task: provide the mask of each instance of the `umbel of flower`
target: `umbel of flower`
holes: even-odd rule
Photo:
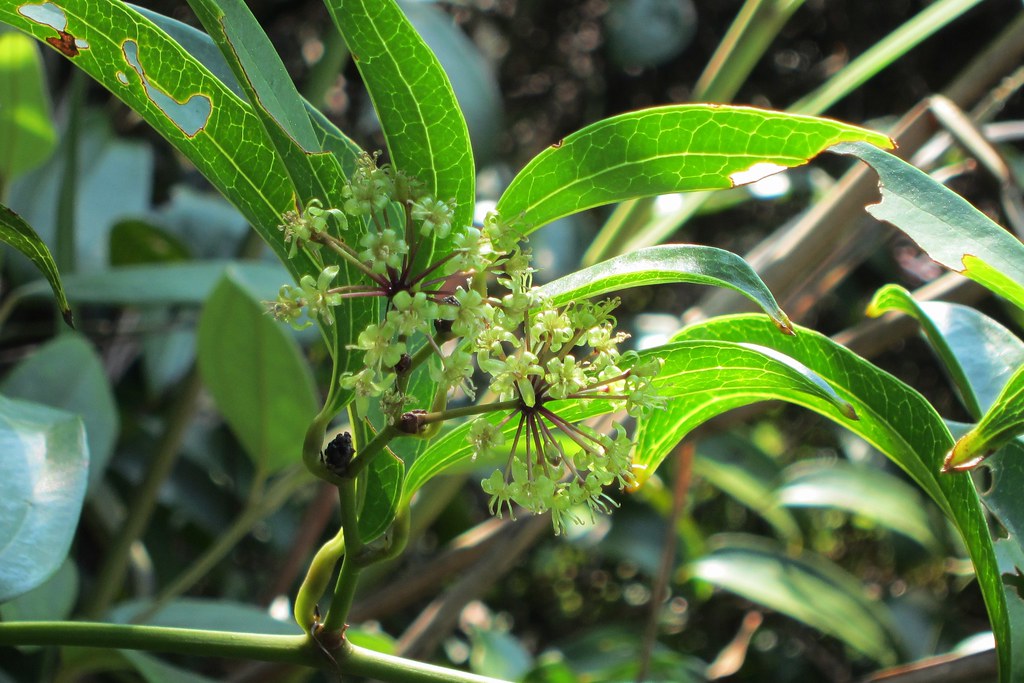
[[[482,482],[496,514],[518,507],[537,513],[551,510],[556,533],[580,518],[578,510],[606,512],[610,501],[602,492],[607,485],[626,486],[634,482],[631,459],[632,442],[621,426],[608,436],[563,416],[567,408],[596,400],[612,402],[636,417],[661,404],[651,380],[660,366],[656,361],[640,364],[634,354],[619,354],[618,345],[628,336],[615,331],[615,300],[556,307],[533,286],[529,251],[519,248],[517,234],[492,214],[480,227],[454,225],[454,205],[425,193],[421,184],[388,166],[377,164],[377,156],[364,155],[343,192],[343,207],[327,208],[313,200],[301,211],[287,213],[281,226],[292,257],[303,250],[321,269],[301,277],[298,286],[285,285],[269,308],[275,316],[296,327],[334,323],[334,308],[353,298],[379,297],[385,300],[380,320],[367,326],[349,348],[362,354],[364,369],[342,376],[339,384],[354,393],[358,412],[366,416],[371,399],[379,401],[384,417],[401,431],[421,436],[436,433],[425,426],[472,414],[481,415],[470,427],[471,440],[478,452],[509,445],[508,465]],[[498,402],[445,411],[448,391],[458,388],[473,400],[474,357]],[[414,400],[405,394],[411,371],[432,355],[428,372],[439,389],[430,406],[406,406]],[[500,297],[487,294],[485,284],[490,275],[507,291]],[[342,262],[360,274],[350,282],[337,283]],[[436,243],[442,256],[424,264]]]
[[[504,432],[513,433],[506,467],[481,482],[493,512],[501,516],[506,509],[512,515],[516,506],[537,514],[550,510],[556,534],[564,530],[568,522],[580,522],[579,512],[607,512],[610,501],[603,488],[616,482],[621,488],[635,483],[631,455],[633,442],[619,425],[611,437],[559,415],[559,405],[579,405],[592,400],[619,402],[637,417],[663,404],[651,383],[661,365],[657,358],[640,364],[635,353],[620,354],[617,345],[628,337],[614,331],[615,319],[610,315],[618,300],[576,304],[558,309],[529,285],[529,273],[514,273],[507,281],[519,290],[504,298],[495,313],[493,327],[476,340],[479,368],[492,377],[491,390],[499,394],[502,409],[475,419],[470,429],[470,439],[478,453],[509,445]]]

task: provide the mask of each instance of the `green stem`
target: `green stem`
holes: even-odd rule
[[[336,536],[323,545],[314,556],[303,582],[296,596],[293,613],[296,621],[304,631],[309,632],[315,626],[319,600],[325,592],[338,560],[345,551],[344,530],[340,528]]]
[[[286,663],[318,668],[332,666],[316,642],[307,636],[287,636],[117,624],[74,622],[7,622],[0,625],[0,645],[72,646],[143,650],[159,652]],[[372,678],[390,683],[496,683],[497,679],[488,678],[383,654],[355,646],[345,641],[332,654],[339,672],[352,676]]]
[[[518,408],[521,404],[521,399],[510,399],[510,400],[492,403],[473,405],[436,412],[429,412],[420,416],[423,423],[427,424],[465,417]]]
[[[94,591],[83,612],[87,617],[94,618],[103,614],[122,589],[132,544],[142,536],[157,505],[157,496],[160,488],[173,468],[188,425],[195,408],[201,387],[201,382],[197,368],[193,366],[185,379],[168,417],[165,430],[150,462],[150,468],[139,487],[126,516],[124,523],[114,541],[99,572]]]
[[[352,478],[343,487],[339,487],[341,524],[345,537],[345,554],[335,587],[329,611],[323,623],[323,630],[327,633],[341,632],[344,628],[354,597],[356,588],[363,564],[360,560],[360,554],[364,547],[358,525],[358,513],[356,480]],[[375,442],[379,435],[368,446]]]
[[[146,620],[161,609],[166,603],[187,591],[219,563],[251,530],[260,521],[280,508],[296,491],[310,482],[307,472],[301,468],[295,468],[275,482],[266,493],[250,501],[228,529],[220,534],[216,542],[211,546],[171,583],[161,591],[152,604],[142,613],[132,620],[137,622]]]

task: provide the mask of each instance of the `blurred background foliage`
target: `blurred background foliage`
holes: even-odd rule
[[[634,680],[851,681],[889,665],[951,651],[991,648],[986,615],[962,547],[937,509],[868,444],[795,407],[759,406],[708,424],[612,516],[553,538],[546,519],[490,520],[476,470],[430,483],[414,501],[413,542],[400,561],[368,573],[352,616],[360,638],[390,651],[462,665],[486,675],[537,682]],[[199,371],[232,356],[201,320],[204,305],[235,312],[273,295],[286,277],[236,211],[129,109],[22,35],[0,32],[0,104],[17,101],[30,118],[11,117],[0,105],[0,199],[28,219],[54,251],[78,319],[78,332],[61,331],[35,270],[13,252],[4,252],[0,329],[0,393],[84,415],[92,458],[87,503],[70,558],[45,586],[0,608],[2,618],[62,618],[82,608],[156,452],[181,452],[158,484],[151,522],[132,555],[124,602],[105,617],[129,619],[153,599],[168,603],[156,619],[241,627],[283,616],[312,549],[333,533],[333,496],[284,463],[262,462],[251,436],[262,397],[242,384],[228,399],[204,390]],[[467,118],[479,167],[479,210],[485,211],[523,162],[588,122],[639,107],[707,99],[786,109],[837,80],[851,63],[888,36],[897,43],[864,81],[817,105],[819,113],[889,131],[898,119],[902,150],[1004,224],[1013,224],[1024,130],[1020,53],[1024,40],[1020,2],[625,0],[470,0],[442,3],[406,1],[402,7],[444,64]],[[792,318],[849,344],[927,396],[946,419],[970,420],[928,350],[907,324],[863,323],[865,304],[883,283],[929,288],[974,304],[1019,332],[1020,319],[970,289],[944,283],[940,270],[909,241],[870,221],[859,204],[827,203],[849,160],[829,158],[687,208],[679,196],[575,216],[530,237],[544,281],[623,249],[644,226],[682,210],[660,241],[698,242],[749,255]],[[249,2],[304,95],[366,149],[384,148],[380,130],[359,77],[319,0]],[[261,666],[64,650],[59,666],[51,652],[0,651],[0,668],[15,680],[68,680],[197,680],[190,666],[217,680],[294,680],[307,674]],[[638,348],[661,343],[685,320],[743,309],[732,299],[685,285],[625,291],[620,316]],[[942,137],[923,144],[940,126],[918,105],[944,92],[972,117],[1008,167],[1003,178]],[[237,322],[294,351],[295,364],[273,370],[284,377],[306,372],[305,357],[325,387],[325,352],[315,334],[263,330],[258,312]],[[944,6],[949,24],[915,38],[897,32],[923,10]],[[294,424],[301,424],[318,400],[311,381],[293,397]],[[184,3],[153,0],[144,8],[196,25]],[[756,19],[729,53],[729,28],[742,10]],[[227,269],[236,286],[213,288]]]

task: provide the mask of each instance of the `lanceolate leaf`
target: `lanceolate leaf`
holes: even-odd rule
[[[783,613],[838,638],[862,653],[881,663],[893,663],[896,657],[897,632],[891,615],[882,603],[867,596],[859,582],[836,565],[822,557],[806,551],[798,554],[788,554],[775,543],[758,537],[735,534],[722,534],[711,539],[714,546],[711,552],[690,563],[686,568],[691,577],[702,580]]]
[[[977,419],[991,406],[1011,375],[1024,363],[1024,343],[1013,333],[991,318],[968,306],[937,301],[917,302],[905,288],[888,284],[877,292],[868,309],[868,315],[879,315],[888,310],[900,310],[915,318],[922,326],[922,330],[951,377],[971,416]]]
[[[788,317],[779,307],[771,293],[750,266],[740,257],[726,250],[698,245],[662,245],[643,249],[616,257],[556,280],[543,286],[542,291],[551,296],[555,306],[613,291],[646,285],[685,282],[726,287],[740,292],[762,307],[781,329],[790,331],[791,327]]]
[[[327,0],[326,4],[349,49],[362,77],[382,126],[392,161],[397,168],[421,180],[438,199],[455,201],[454,225],[469,225],[472,221],[475,198],[475,169],[467,126],[447,77],[436,58],[417,33],[394,0]],[[424,249],[418,257],[419,263],[432,263],[431,249]],[[434,250],[445,251],[441,245],[435,245]]]
[[[1014,437],[1024,433],[1024,366],[1021,366],[1010,378],[991,407],[982,417],[976,426],[958,440],[948,455],[943,465],[943,471],[961,471],[973,468],[985,458]]]
[[[851,403],[860,419],[856,421],[837,420],[883,452],[913,478],[956,525],[971,556],[999,649],[998,653],[1003,680],[1009,680],[1013,655],[1005,644],[1011,643],[1005,596],[986,520],[973,484],[968,477],[940,475],[943,458],[954,442],[941,418],[921,395],[881,370],[825,337],[800,327],[796,336],[780,335],[772,325],[758,316],[730,316],[685,328],[676,338],[682,340],[746,341],[770,346],[802,363],[841,391],[844,398]],[[835,409],[822,403],[810,394],[794,394],[786,399],[836,419]],[[637,449],[638,457],[646,459],[663,457],[641,447]],[[674,411],[655,413],[654,420],[660,420]],[[645,422],[645,431],[655,431],[652,424]]]
[[[942,265],[976,281],[1024,309],[1024,247],[1018,239],[996,224],[962,198],[913,166],[888,153],[866,144],[858,142],[837,145],[832,151],[857,157],[872,166],[879,175],[882,201],[866,209],[876,218],[890,223],[906,233],[933,259]]]
[[[32,228],[17,214],[5,206],[0,205],[0,240],[12,246],[31,260],[47,279],[56,298],[63,317],[69,326],[73,326],[72,315],[55,262],[48,248]]]
[[[599,121],[557,142],[536,156],[520,171],[499,200],[497,208],[503,218],[525,234],[563,216],[593,207],[634,198],[669,193],[728,188],[752,182],[779,171],[803,164],[830,146],[843,141],[862,140],[889,148],[893,144],[887,136],[830,120],[742,107],[714,105],[676,105],[636,111]]]
[[[664,364],[654,383],[672,407],[671,412],[688,430],[729,409],[764,400],[807,394],[824,403],[830,403],[837,413],[848,410],[850,406],[827,385],[793,360],[769,348],[743,343],[706,342],[699,340],[648,349],[640,353],[640,362],[654,357],[663,358]],[[439,439],[413,463],[408,473],[404,495],[406,500],[428,480],[443,471],[474,456],[473,446],[468,442],[468,423],[459,426]],[[616,401],[586,401],[566,400],[551,403],[552,410],[570,422],[614,411],[622,407]],[[641,462],[647,469],[636,473],[641,480],[650,475],[662,458]],[[516,420],[511,420],[504,429],[511,435],[516,429]],[[640,446],[637,453],[644,453],[647,446]]]
[[[0,470],[5,474],[0,480],[0,603],[27,592],[46,581],[64,561],[75,533],[86,489],[89,456],[81,420],[73,415],[36,404],[8,399],[0,396]]]
[[[198,328],[197,358],[201,375],[222,414],[256,465],[271,473],[291,464],[301,462],[301,450],[306,431],[317,411],[317,398],[311,373],[297,346],[282,326],[266,314],[262,306],[248,295],[243,288],[226,275],[216,287],[205,307]]]

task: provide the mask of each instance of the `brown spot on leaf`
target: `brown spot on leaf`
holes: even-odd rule
[[[58,36],[46,38],[46,42],[68,57],[73,58],[79,55],[79,49],[76,43],[74,36],[65,31],[59,31]]]

